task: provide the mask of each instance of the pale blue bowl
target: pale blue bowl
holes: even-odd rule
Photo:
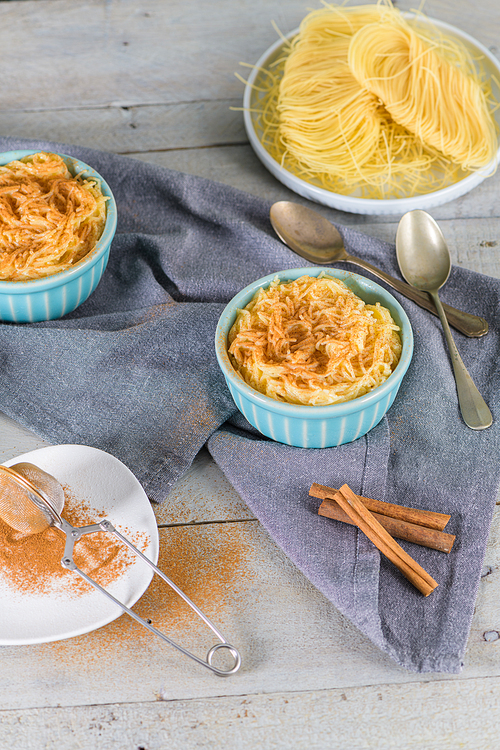
[[[102,177],[88,165],[75,158],[61,154],[69,169],[74,174],[83,172],[90,177],[96,178],[100,183],[102,192],[107,198],[107,218],[103,233],[95,248],[72,268],[44,278],[26,281],[0,281],[0,320],[15,322],[35,322],[56,319],[72,311],[85,301],[94,290],[99,282],[108,262],[110,246],[116,230],[117,218],[116,204],[110,188]],[[0,153],[0,166],[10,162],[36,152],[35,150],[19,150]]]
[[[380,421],[392,405],[411,360],[413,351],[413,336],[411,326],[405,311],[390,293],[374,282],[357,274],[331,268],[308,267],[275,273],[256,281],[245,288],[231,300],[222,313],[217,326],[215,344],[217,358],[236,406],[249,422],[264,435],[278,442],[302,448],[320,448],[331,447],[351,442],[366,434]],[[323,406],[307,406],[291,404],[277,401],[260,393],[246,384],[233,368],[227,352],[227,337],[239,310],[248,304],[259,287],[267,287],[277,275],[281,281],[294,280],[303,275],[317,276],[322,272],[341,280],[356,294],[367,303],[372,304],[378,301],[390,310],[392,316],[399,328],[402,339],[402,352],[400,360],[394,371],[386,381],[371,392],[356,399],[338,404]]]

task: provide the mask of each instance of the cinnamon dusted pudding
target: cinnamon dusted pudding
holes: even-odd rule
[[[72,176],[62,157],[54,153],[41,152],[29,155],[0,167],[0,281],[24,281],[46,277],[70,268],[92,251],[102,234],[106,221],[106,200],[96,179],[80,175]]]
[[[399,329],[388,310],[379,303],[367,304],[338,279],[322,275],[316,278],[305,275],[293,281],[281,282],[277,278],[266,288],[260,288],[246,307],[240,310],[228,336],[228,351],[232,365],[244,381],[254,389],[276,400],[297,404],[320,406],[348,401],[364,395],[383,383],[392,373],[399,361],[402,347]]]

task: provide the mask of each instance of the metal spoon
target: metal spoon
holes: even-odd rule
[[[335,227],[319,213],[305,206],[287,201],[281,201],[272,205],[270,212],[271,223],[276,233],[284,243],[300,256],[319,265],[330,265],[339,261],[349,262],[365,269],[425,309],[437,316],[436,308],[431,298],[426,292],[417,290],[400,280],[394,278],[367,262],[346,253],[341,236]],[[470,337],[481,337],[488,332],[488,324],[483,318],[466,313],[447,305],[443,305],[449,322],[458,330]]]
[[[472,380],[456,348],[438,292],[448,279],[451,269],[451,261],[449,251],[439,226],[429,214],[421,210],[414,210],[403,215],[398,227],[396,239],[397,258],[403,277],[412,285],[419,289],[427,291],[433,300],[439,315],[449,349],[455,378],[460,409],[465,422],[471,429],[480,430],[489,427],[493,422],[491,413]]]

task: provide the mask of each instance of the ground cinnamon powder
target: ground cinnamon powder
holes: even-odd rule
[[[249,541],[239,523],[230,522],[219,524],[202,524],[160,529],[160,545],[159,568],[209,617],[216,623],[220,624],[227,620],[228,610],[240,596],[246,600],[251,572],[245,564],[245,559],[248,554]],[[179,632],[185,640],[188,633],[199,632],[207,636],[207,627],[175,591],[156,575],[148,588],[134,608],[139,615],[151,619],[156,626],[172,633]]]
[[[77,597],[94,589],[76,574],[63,568],[61,564],[66,536],[60,531],[51,526],[41,533],[26,536],[14,530],[0,518],[0,574],[4,582],[21,594],[36,594],[60,591]],[[104,587],[119,578],[138,558],[112,535],[104,531],[83,536],[76,544],[74,550],[74,560],[77,566],[98,583]],[[62,515],[72,526],[78,527],[95,523],[105,517],[104,513],[92,508],[86,503],[72,496],[71,491],[64,487],[65,503]],[[136,546],[143,551],[147,543],[146,534],[141,533],[129,534],[126,530],[118,529]]]

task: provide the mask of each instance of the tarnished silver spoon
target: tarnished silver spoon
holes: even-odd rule
[[[287,201],[281,201],[273,204],[270,210],[270,219],[275,232],[286,245],[303,258],[319,265],[329,265],[341,261],[348,262],[363,268],[402,294],[433,314],[438,315],[435,305],[427,292],[419,290],[398,279],[394,278],[363,260],[348,254],[345,249],[342,238],[335,227],[319,213],[303,205]],[[488,333],[488,323],[483,318],[459,310],[444,304],[445,313],[450,324],[469,337],[480,337]]]
[[[493,420],[489,409],[474,383],[459,354],[451,333],[438,292],[448,279],[451,269],[450,253],[439,226],[429,214],[421,210],[414,210],[405,214],[400,221],[397,232],[396,241],[397,258],[402,274],[409,284],[430,294],[438,312],[450,353],[456,384],[460,409],[465,423],[472,429],[479,430],[489,427]]]

